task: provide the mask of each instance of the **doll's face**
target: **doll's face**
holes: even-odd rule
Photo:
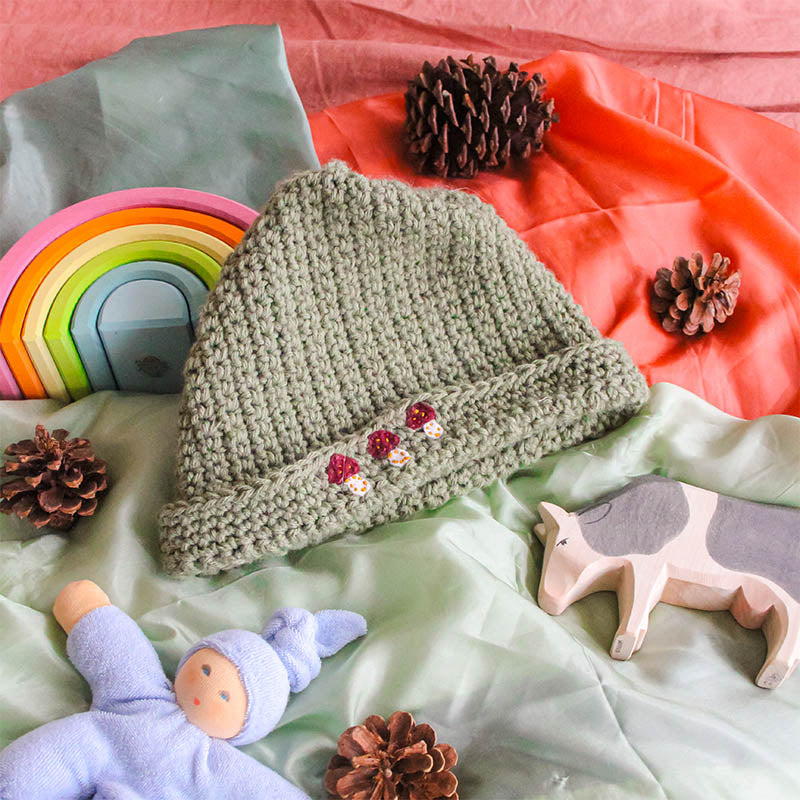
[[[174,683],[174,690],[178,704],[184,712],[188,720],[213,738],[230,739],[240,732],[245,722],[247,707],[247,696],[236,668],[229,660],[213,649],[207,648],[196,652],[181,666]]]

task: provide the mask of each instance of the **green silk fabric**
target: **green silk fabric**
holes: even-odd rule
[[[289,72],[279,26],[236,25],[137,39],[118,52],[51,81],[15,94],[0,104],[0,174],[4,180],[0,210],[0,256],[27,231],[52,214],[76,202],[111,191],[147,186],[174,186],[211,192],[259,209],[277,182],[296,172],[319,167],[307,119]]]
[[[628,662],[615,662],[607,655],[618,620],[615,595],[601,592],[576,603],[560,617],[549,617],[535,603],[543,551],[531,533],[537,502],[548,499],[572,510],[644,473],[656,472],[710,489],[758,501],[800,506],[800,420],[780,415],[747,422],[727,416],[680,388],[662,383],[652,388],[649,404],[625,426],[606,437],[543,459],[513,476],[401,523],[385,524],[362,535],[349,535],[212,578],[169,579],[160,566],[156,512],[172,495],[178,397],[99,393],[65,407],[54,401],[0,402],[0,445],[30,437],[37,422],[91,439],[98,456],[108,460],[112,485],[94,517],[81,520],[69,534],[38,534],[27,522],[0,516],[0,747],[45,722],[85,710],[90,702],[88,687],[66,658],[64,635],[51,614],[53,600],[67,582],[85,577],[95,581],[146,631],[170,676],[187,647],[206,634],[234,626],[258,631],[274,609],[284,606],[352,609],[367,617],[369,634],[323,662],[321,675],[292,699],[277,730],[244,750],[303,788],[313,798],[323,797],[322,775],[341,731],[369,716],[406,708],[458,750],[459,795],[472,800],[651,798],[800,797],[800,671],[775,692],[760,689],[752,682],[766,654],[762,633],[741,628],[727,612],[711,613],[657,605],[642,649]]]

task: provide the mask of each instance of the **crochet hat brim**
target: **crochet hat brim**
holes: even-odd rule
[[[409,397],[387,409],[366,428],[311,453],[297,462],[249,481],[203,493],[165,506],[160,515],[163,561],[169,573],[209,575],[250,563],[264,556],[307,547],[343,533],[360,533],[375,525],[409,516],[424,508],[435,508],[451,498],[488,484],[545,455],[602,435],[634,415],[648,399],[647,384],[620,343],[599,337],[583,344],[568,347],[485,380],[448,386]],[[371,490],[360,498],[327,479],[326,468],[334,452],[358,459],[361,474],[371,482]],[[403,468],[395,468],[367,454],[367,436],[378,428],[400,432],[403,446],[413,457]],[[406,409],[419,400],[433,407],[446,435],[436,441],[405,427]]]

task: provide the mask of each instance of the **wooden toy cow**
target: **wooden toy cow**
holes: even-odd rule
[[[579,512],[570,513],[548,502],[538,504],[543,521],[534,531],[546,547],[538,599],[540,606],[550,614],[559,614],[578,599],[599,590],[617,591],[621,621],[609,653],[617,660],[628,660],[641,646],[647,630],[649,613],[658,601],[703,610],[730,610],[735,619],[746,628],[763,627],[768,646],[767,658],[755,681],[761,688],[776,688],[793,671],[800,657],[800,509],[739,500],[659,476],[649,475],[636,478],[620,491],[607,495]]]

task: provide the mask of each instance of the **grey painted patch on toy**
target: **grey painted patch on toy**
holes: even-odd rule
[[[683,531],[689,519],[689,505],[682,487],[677,481],[654,475],[647,475],[636,478],[620,490],[602,497],[596,502],[580,511],[576,515],[584,538],[592,549],[604,555],[617,556],[628,554],[655,554]]]
[[[720,495],[716,509],[709,525],[706,542],[709,553],[716,562],[729,569],[754,574],[767,578],[782,588],[794,599],[800,601],[800,510],[781,506],[758,503]]]

